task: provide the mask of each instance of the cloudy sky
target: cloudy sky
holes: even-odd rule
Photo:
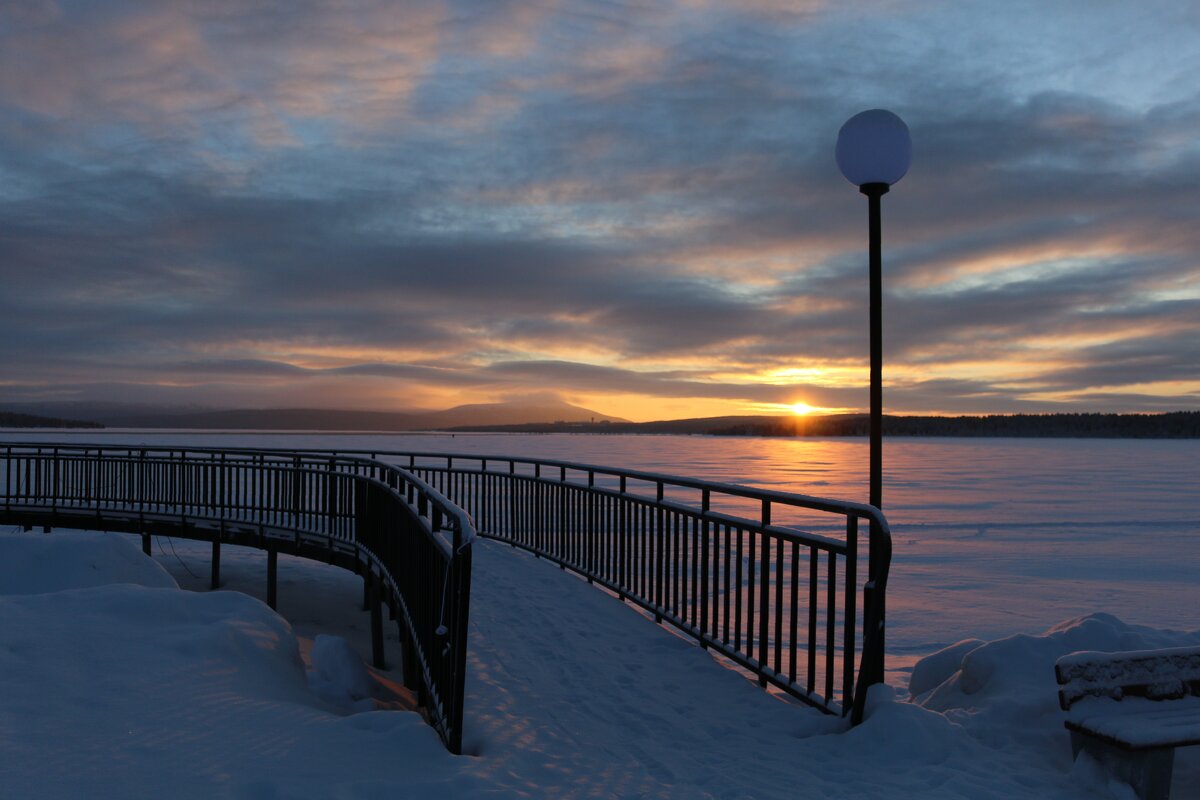
[[[884,199],[885,401],[888,412],[1150,411],[1200,408],[1200,7],[1189,0],[798,0],[575,2],[304,0],[2,0],[0,33],[0,401],[119,400],[243,407],[306,406],[397,410],[551,396],[635,420],[736,413],[779,413],[796,403],[837,411],[867,406],[866,200],[837,172],[832,151],[841,122],[864,108],[889,107],[907,121],[915,144],[912,170]]]

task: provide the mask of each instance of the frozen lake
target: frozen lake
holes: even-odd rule
[[[996,439],[901,439],[885,440],[884,510],[893,528],[895,551],[889,594],[889,670],[902,673],[919,656],[969,636],[991,639],[1022,631],[1039,631],[1064,619],[1096,611],[1109,612],[1127,622],[1163,628],[1195,629],[1200,590],[1194,566],[1200,562],[1200,441],[1181,440]],[[538,457],[638,469],[849,500],[866,501],[867,449],[866,439],[780,439],[747,437],[448,434],[290,434],[135,431],[110,430],[101,432],[3,433],[5,441],[339,448]]]

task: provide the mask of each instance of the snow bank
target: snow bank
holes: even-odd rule
[[[1200,631],[1175,632],[1125,624],[1111,614],[1097,613],[1060,623],[1039,635],[1019,634],[974,646],[961,643],[924,659],[914,667],[914,679],[919,675],[920,680],[910,684],[910,690],[917,702],[927,708],[949,713],[958,712],[985,713],[994,717],[1029,719],[1031,715],[1060,714],[1053,665],[1058,658],[1079,651],[1113,652],[1182,647],[1200,644]]]
[[[303,618],[314,638],[307,675],[291,625],[260,602],[236,591],[193,592],[132,585],[89,585],[129,577],[118,552],[83,557],[112,568],[54,565],[56,574],[79,574],[89,586],[39,594],[0,596],[0,685],[16,689],[0,693],[0,766],[6,796],[312,797],[563,798],[857,798],[1113,800],[1129,793],[1086,759],[1074,765],[1056,698],[1053,663],[1060,655],[1079,650],[1153,649],[1200,644],[1200,631],[1182,633],[1132,626],[1104,613],[1073,619],[1039,634],[960,642],[915,664],[908,698],[890,686],[872,688],[863,725],[856,727],[771,695],[621,602],[553,566],[491,542],[480,542],[475,553],[465,745],[476,757],[451,757],[417,713],[353,711],[365,707],[375,681],[397,679],[398,672],[373,674],[361,664],[368,618],[360,609],[361,583],[351,574],[314,562],[281,559],[281,610]],[[227,585],[262,590],[262,555],[232,547],[221,562]],[[1200,782],[1199,747],[1177,752],[1175,798]],[[0,537],[0,564],[11,549],[84,542],[73,534]],[[175,542],[181,556],[199,573],[207,563],[207,544]],[[98,536],[96,548],[139,553],[134,540]],[[398,666],[399,654],[390,638],[389,662]]]
[[[309,652],[310,667],[308,671],[308,683],[313,692],[340,713],[351,713],[374,710],[373,685],[365,665],[346,640],[341,637],[321,634],[316,636]]]
[[[910,687],[915,705],[938,712],[947,720],[961,726],[976,739],[1001,751],[1026,751],[1034,762],[1048,769],[1061,769],[1064,763],[1070,763],[1069,740],[1063,728],[1064,715],[1058,703],[1054,664],[1061,657],[1081,650],[1106,652],[1183,647],[1200,644],[1200,631],[1178,632],[1126,624],[1110,614],[1097,613],[1062,622],[1039,635],[1019,634],[975,645],[960,643],[917,662]],[[1192,780],[1199,764],[1192,753],[1177,755],[1176,785]],[[1081,765],[1073,770],[1073,777],[1103,798],[1114,791],[1087,777],[1096,773]]]
[[[291,625],[258,600],[237,592],[196,593],[121,583],[34,594],[0,596],[0,686],[0,767],[6,797],[64,798],[102,796],[207,798],[218,797],[471,797],[483,795],[487,785],[467,773],[468,762],[448,756],[434,732],[415,713],[377,712],[344,717],[330,714],[310,690]],[[60,575],[80,575],[85,585],[129,578],[130,572],[122,557],[129,544],[118,537],[80,537],[58,533],[48,537],[0,536],[0,563],[10,552],[42,551],[34,561],[45,563],[49,549],[62,558]],[[82,548],[86,564],[111,565],[112,569],[70,566],[73,545]],[[162,570],[133,549],[155,576]]]
[[[150,587],[172,588],[178,586],[170,574],[156,562],[146,557],[130,537],[117,534],[89,532],[62,532],[53,534],[29,533],[3,535],[3,557],[0,561],[0,594],[7,595],[37,594],[117,583],[127,583]]]

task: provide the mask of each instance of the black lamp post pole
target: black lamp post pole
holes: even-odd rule
[[[869,499],[870,505],[881,508],[882,498],[882,317],[881,240],[880,208],[882,195],[888,192],[890,186],[885,183],[869,183],[861,186],[860,191],[869,199],[869,261],[870,283],[870,478]]]
[[[890,190],[888,183],[868,183],[860,186],[860,192],[868,197],[869,205],[870,363],[870,457],[869,504],[882,509],[882,312],[881,197]],[[884,681],[883,655],[884,651],[883,631],[885,610],[879,597],[878,615],[867,623],[879,637],[875,647],[876,663],[864,666],[870,676],[868,684]],[[868,579],[873,587],[876,576],[876,565],[873,558],[868,564]],[[877,523],[871,522],[871,542],[877,541]],[[876,548],[872,547],[870,553],[875,554]]]

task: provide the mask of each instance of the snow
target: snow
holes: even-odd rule
[[[7,595],[41,594],[75,588],[79,589],[118,583],[128,583],[157,588],[177,588],[176,582],[167,571],[156,562],[145,558],[139,548],[127,546],[126,537],[113,534],[87,534],[73,537],[38,535],[6,537],[0,567],[0,592]]]
[[[1200,697],[1188,696],[1170,700],[1154,700],[1137,697],[1117,701],[1109,698],[1089,698],[1073,706],[1069,716],[1071,721],[1092,732],[1127,743],[1132,747],[1147,748],[1185,741],[1200,742]]]
[[[1069,698],[1086,695],[1107,695],[1119,699],[1123,688],[1140,687],[1138,693],[1155,699],[1186,694],[1185,682],[1200,681],[1200,647],[1181,648],[1103,653],[1086,651],[1069,654],[1058,660],[1056,667],[1065,680],[1064,690]]]
[[[364,663],[346,640],[337,636],[322,634],[316,636],[309,651],[308,683],[311,690],[331,707],[343,713],[350,713],[374,710],[374,688]]]
[[[60,798],[84,796],[266,797],[472,797],[839,798],[1125,798],[1130,790],[1086,758],[1073,765],[1052,665],[1066,653],[1196,646],[1200,631],[1172,631],[1127,624],[1108,614],[1087,614],[1038,633],[959,643],[914,664],[911,699],[896,685],[872,688],[865,722],[857,728],[775,696],[606,593],[546,563],[492,542],[479,542],[475,555],[465,743],[468,756],[451,757],[418,714],[393,710],[412,706],[399,684],[396,630],[388,625],[387,671],[366,667],[370,631],[357,577],[331,566],[280,556],[279,616],[257,599],[266,591],[262,553],[229,546],[222,551],[223,591],[196,591],[207,585],[207,543],[156,540],[156,562],[142,557],[135,536],[58,532],[0,535],[0,719],[0,775],[6,796]],[[1177,751],[1173,797],[1186,800],[1200,783],[1199,747]]]
[[[164,797],[271,796],[327,797],[339,791],[358,797],[394,780],[394,769],[409,772],[414,792],[449,790],[468,797],[485,788],[445,752],[435,734],[415,714],[377,712],[341,717],[322,710],[309,689],[297,641],[288,622],[255,599],[238,592],[197,593],[162,587],[161,568],[144,558],[132,540],[112,534],[4,535],[3,549],[23,552],[48,577],[58,569],[47,559],[31,559],[28,552],[44,548],[68,561],[67,546],[75,544],[95,563],[124,564],[135,556],[153,568],[144,582],[122,567],[114,571],[117,584],[101,585],[93,570],[86,573],[88,587],[34,595],[10,594],[7,585],[0,586],[0,683],[6,687],[0,712],[0,768],[6,797],[160,796]],[[16,582],[21,589],[39,575],[30,572]],[[96,551],[108,549],[108,558],[95,558]]]

